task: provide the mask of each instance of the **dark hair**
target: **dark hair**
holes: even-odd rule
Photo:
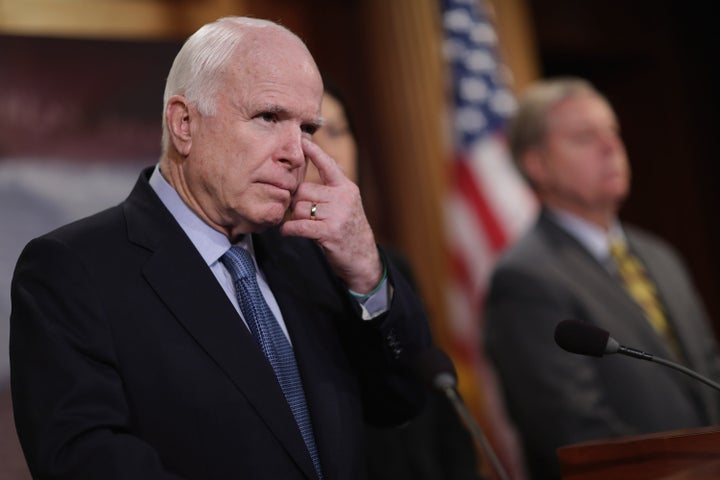
[[[364,149],[361,141],[359,140],[351,109],[341,88],[332,80],[323,75],[324,93],[335,99],[340,105],[344,112],[347,124],[348,130],[355,142],[356,148],[356,153],[355,164],[357,175],[357,180],[358,185],[363,185],[366,176],[372,177],[371,173],[372,167],[367,164],[364,155]]]
[[[324,76],[323,75],[324,92],[332,97],[340,103],[344,111],[350,133],[357,142],[357,132],[354,126],[353,120],[347,100],[338,85],[331,80]]]

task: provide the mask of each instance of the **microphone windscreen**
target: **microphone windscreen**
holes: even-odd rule
[[[574,320],[564,320],[557,325],[554,336],[556,342],[560,347],[569,352],[579,354],[600,357],[606,352],[609,336],[608,332],[596,326]]]
[[[414,370],[416,375],[423,383],[428,388],[432,390],[443,390],[447,388],[454,388],[457,384],[457,376],[453,362],[445,352],[437,348],[429,348],[419,353],[414,360]]]

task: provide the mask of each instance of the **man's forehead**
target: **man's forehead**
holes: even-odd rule
[[[323,90],[322,79],[313,58],[301,43],[300,48],[288,49],[270,47],[263,49],[253,49],[249,50],[241,48],[236,51],[232,61],[232,70],[241,77],[251,78],[253,82],[281,85],[285,84],[289,87],[302,87],[312,89],[314,94],[318,94],[318,102],[321,98]]]
[[[269,58],[259,62],[249,61],[243,61],[243,57],[237,57],[230,68],[225,71],[230,74],[226,76],[227,80],[235,85],[230,88],[252,98],[257,102],[274,103],[281,106],[290,99],[293,99],[293,103],[299,102],[304,104],[315,112],[319,112],[322,98],[323,87],[321,77],[314,64],[302,64],[290,65],[281,59]]]
[[[600,118],[616,121],[615,113],[611,106],[601,97],[589,94],[585,94],[566,98],[558,102],[550,108],[546,115],[546,119],[548,127],[553,127],[559,125],[573,125],[584,120],[589,121]]]
[[[238,98],[249,108],[289,116],[300,117],[304,121],[319,122],[321,101],[323,90],[322,79],[313,58],[303,43],[292,34],[276,26],[249,28],[245,38],[234,53],[229,71],[228,81],[235,83],[231,88],[238,94]]]
[[[237,47],[236,53],[246,61],[264,63],[276,61],[293,64],[310,61],[314,65],[314,61],[310,52],[302,41],[291,32],[276,25],[270,25],[246,29],[243,33],[242,38]]]

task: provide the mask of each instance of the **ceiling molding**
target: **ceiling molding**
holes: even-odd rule
[[[200,26],[221,16],[240,13],[245,5],[245,0],[0,0],[0,34],[39,36],[53,36],[77,38],[122,39],[172,39],[185,37]]]

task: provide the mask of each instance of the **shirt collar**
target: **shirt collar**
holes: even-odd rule
[[[149,180],[150,185],[157,194],[162,202],[179,224],[203,258],[207,265],[211,265],[218,261],[231,245],[226,235],[212,228],[199,217],[182,199],[177,192],[165,179],[161,173],[158,165],[154,170]],[[253,255],[252,235],[245,235],[241,241],[236,244],[248,249]]]
[[[580,242],[598,261],[603,262],[609,258],[610,254],[610,240],[617,240],[625,241],[625,235],[619,222],[616,218],[611,225],[609,231],[607,231],[588,221],[568,211],[555,208],[548,208],[549,213],[558,224]]]

